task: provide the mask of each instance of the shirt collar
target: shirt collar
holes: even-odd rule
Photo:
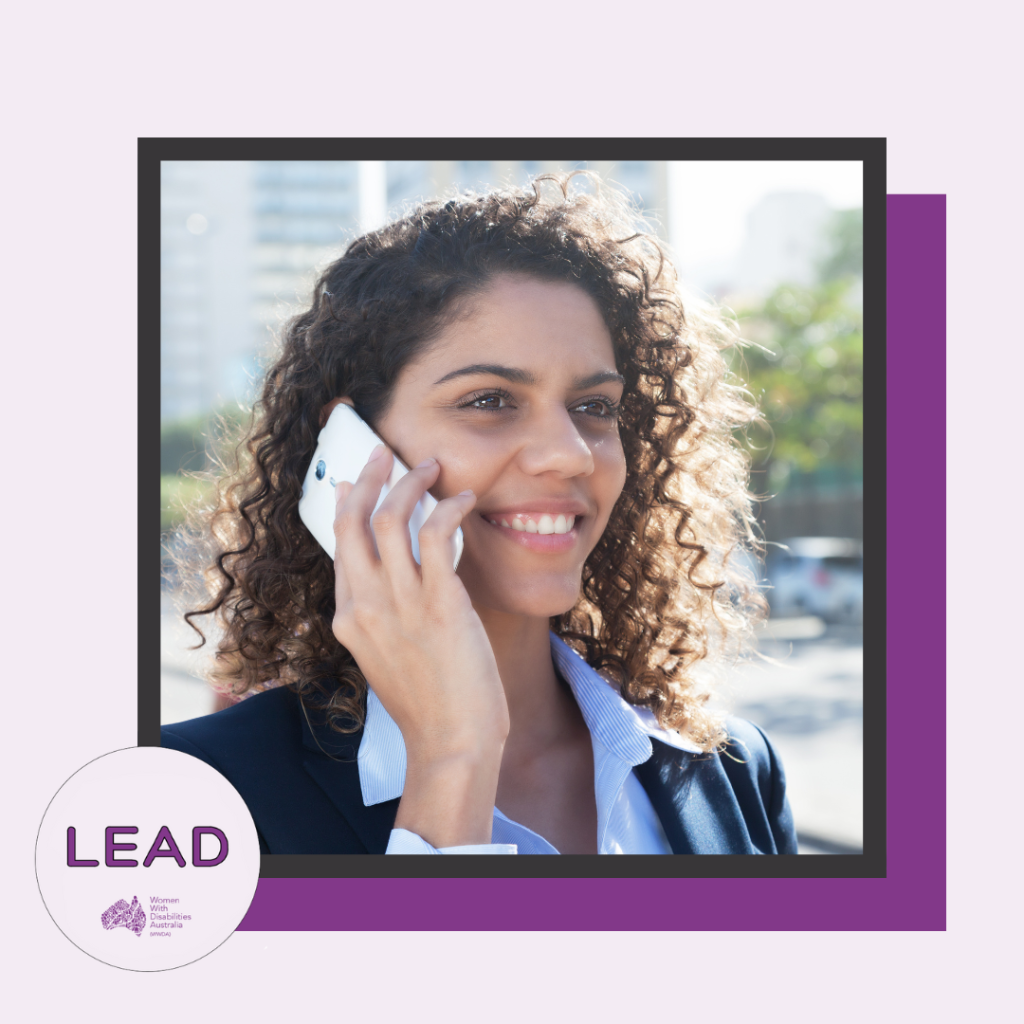
[[[646,762],[652,755],[651,737],[687,752],[698,753],[699,749],[674,732],[663,730],[650,710],[628,704],[621,696],[616,685],[589,666],[583,658],[552,632],[550,638],[553,661],[572,691],[591,734],[610,752],[632,767]],[[406,749],[400,730],[371,689],[368,693],[366,719],[357,757],[360,783],[364,805],[370,806],[399,797],[403,793],[406,768]]]
[[[594,669],[562,639],[551,633],[550,637],[552,653],[556,666],[570,686],[590,731],[612,752],[634,767],[647,761],[652,753],[650,737],[692,754],[701,750],[677,733],[663,729],[650,709],[631,705],[621,696],[617,684]]]

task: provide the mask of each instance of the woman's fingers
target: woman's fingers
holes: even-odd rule
[[[336,608],[341,609],[348,605],[352,597],[352,589],[338,557],[336,547],[335,570],[336,577],[335,585]],[[353,488],[353,483],[346,481],[341,481],[336,485],[335,492],[336,503],[335,520],[346,501]]]
[[[440,501],[419,532],[420,559],[424,582],[444,580],[454,575],[453,565],[455,550],[454,535],[466,515],[470,513],[476,503],[476,496],[470,489],[459,494]]]
[[[384,569],[393,585],[403,590],[419,584],[420,576],[413,557],[409,524],[415,507],[438,476],[439,466],[436,460],[431,458],[426,460],[407,473],[391,490],[371,517],[371,523]]]
[[[427,459],[401,478],[375,510],[376,504],[394,463],[391,452],[385,449],[367,462],[354,485],[343,481],[336,486],[335,539],[336,607],[334,623],[334,635],[359,658],[359,648],[368,637],[387,634],[387,620],[398,609],[410,610],[422,603],[419,592],[425,584],[439,598],[438,589],[455,584],[453,535],[477,499],[471,490],[440,501],[419,532],[421,568],[413,560],[409,523],[415,507],[438,476],[440,468],[435,459]]]
[[[370,456],[343,503],[336,506],[334,529],[336,544],[335,565],[342,567],[349,580],[354,582],[370,573],[376,565],[377,561],[374,539],[370,529],[370,518],[383,486],[390,474],[394,456],[381,444]]]

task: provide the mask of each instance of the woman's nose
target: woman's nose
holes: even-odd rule
[[[520,461],[523,470],[533,475],[549,472],[556,472],[565,477],[590,475],[594,470],[594,456],[586,438],[582,436],[570,413],[563,409],[536,418],[535,422],[526,427],[525,435],[521,438]]]

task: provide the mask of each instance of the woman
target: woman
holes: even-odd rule
[[[256,694],[217,714],[163,729],[163,743],[202,758],[226,774],[250,805],[266,853],[796,853],[781,767],[769,741],[752,724],[715,717],[694,677],[698,663],[746,636],[759,606],[729,567],[729,554],[754,540],[744,458],[732,435],[757,415],[738,387],[726,383],[721,349],[735,340],[722,319],[681,299],[672,268],[655,239],[634,230],[634,212],[614,191],[571,192],[569,179],[542,176],[527,190],[511,189],[422,204],[410,215],[357,240],[319,277],[310,309],[289,323],[281,356],[268,372],[242,463],[222,488],[210,526],[219,548],[210,581],[212,601],[187,617],[215,612],[223,627],[215,677],[235,695]],[[319,431],[338,402],[349,402],[385,442],[355,480],[338,483],[334,565],[300,523],[296,504]],[[407,523],[426,489],[440,502],[419,534],[421,567],[412,559]],[[413,468],[372,512],[396,455]],[[461,525],[465,548],[454,572],[452,535]]]

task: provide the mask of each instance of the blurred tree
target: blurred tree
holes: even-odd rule
[[[863,277],[863,212],[862,208],[836,212],[826,239],[826,254],[819,265],[819,278],[823,283],[837,279]]]
[[[182,420],[170,422],[161,426],[160,471],[162,476],[202,470],[206,467],[206,445],[204,435],[207,429],[208,416],[201,415]]]
[[[809,288],[786,284],[777,287],[760,306],[738,312],[742,333],[757,343],[739,353],[733,367],[762,407],[771,433],[755,431],[744,437],[751,455],[755,490],[779,493],[794,476],[809,477],[819,485],[851,483],[862,478],[863,414],[863,319],[859,301],[862,264],[861,210],[839,213],[829,233],[818,285]]]
[[[238,429],[248,419],[248,411],[230,405],[218,411],[164,424],[161,428],[160,472],[161,476],[161,534],[171,530],[183,520],[185,507],[201,503],[211,492],[210,483],[200,475],[211,468],[210,454],[214,445],[220,446],[227,444]]]
[[[178,526],[183,521],[186,508],[205,502],[211,493],[210,485],[205,481],[175,474],[160,474],[161,492],[160,531],[162,535]]]

